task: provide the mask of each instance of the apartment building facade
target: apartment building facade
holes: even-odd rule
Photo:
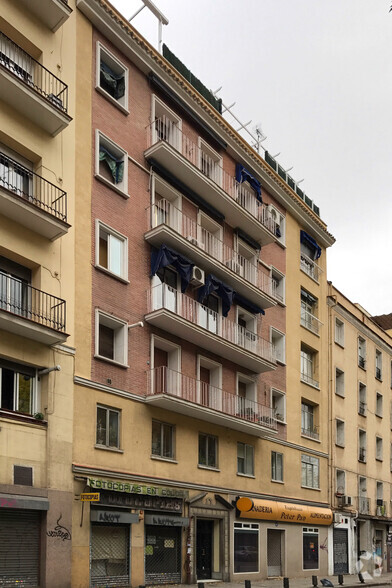
[[[74,482],[72,586],[179,583],[207,579],[223,580],[326,573],[328,562],[325,548],[332,516],[328,501],[328,445],[326,428],[320,417],[327,404],[327,365],[320,358],[327,345],[327,330],[317,326],[326,322],[325,305],[315,303],[326,295],[325,251],[334,241],[316,211],[272,157],[261,158],[222,118],[219,103],[204,87],[197,90],[186,80],[187,70],[166,47],[162,57],[107,1],[78,0],[80,45],[83,89],[80,104],[87,116],[78,128],[83,137],[77,159],[76,246],[77,251],[75,324],[76,358],[74,397],[73,478]],[[95,494],[96,502],[83,502],[85,493]],[[289,546],[300,545],[301,558]]]
[[[69,587],[71,556],[72,482],[70,474],[72,456],[73,380],[74,351],[72,347],[73,297],[73,240],[72,236],[74,177],[73,155],[74,137],[74,88],[75,38],[73,32],[74,4],[72,0],[13,1],[4,0],[1,6],[0,33],[0,376],[0,585]]]
[[[329,312],[328,325],[330,336],[330,404],[331,423],[330,470],[331,502],[334,512],[334,524],[331,530],[331,546],[330,573],[353,573],[357,570],[375,575],[391,570],[391,534],[392,530],[391,495],[391,380],[392,340],[387,331],[388,324],[379,317],[372,318],[360,305],[352,303],[329,282],[327,300]]]

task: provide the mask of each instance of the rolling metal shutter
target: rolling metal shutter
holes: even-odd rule
[[[99,586],[106,587],[111,587],[130,586],[129,553],[130,549],[129,532],[130,534],[129,525],[117,525],[113,526],[105,525],[92,525],[91,530],[91,585],[95,588]]]
[[[28,587],[35,587],[39,586],[40,529],[40,512],[24,510],[10,510],[2,509],[0,513],[0,586],[17,586],[22,585]]]

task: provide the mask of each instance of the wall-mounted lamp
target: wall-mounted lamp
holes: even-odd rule
[[[131,329],[135,327],[144,327],[144,323],[141,321],[138,322],[130,325],[128,325],[128,329]]]
[[[59,365],[55,365],[55,366],[38,371],[38,376],[46,375],[47,374],[53,371],[61,371],[61,366]]]

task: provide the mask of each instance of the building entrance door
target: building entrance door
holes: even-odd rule
[[[278,530],[268,529],[267,532],[267,573],[269,577],[274,576],[282,576],[282,535],[283,531]]]
[[[196,539],[196,572],[198,580],[208,579],[212,579],[212,562],[213,530],[213,521],[209,520],[199,519],[197,520]]]

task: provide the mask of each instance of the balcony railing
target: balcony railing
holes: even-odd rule
[[[158,367],[148,372],[147,396],[156,395],[165,395],[180,399],[187,402],[213,410],[226,415],[264,426],[276,430],[277,424],[273,409],[257,402],[228,392],[214,386],[192,378],[166,367]]]
[[[26,85],[45,99],[54,107],[62,112],[67,113],[68,105],[68,86],[27,53],[4,34],[0,32],[0,67],[4,68]]]
[[[376,513],[375,511],[376,516],[385,517],[389,516],[388,515],[387,510],[387,503],[381,499],[377,499],[376,504]]]
[[[310,259],[308,256],[301,252],[300,265],[300,269],[306,273],[309,276],[318,283],[319,281],[320,274],[322,271],[320,267],[316,264],[314,260]]]
[[[377,367],[376,367],[375,371],[375,375],[376,379],[381,380],[382,380],[382,373],[381,368]]]
[[[359,401],[358,412],[361,415],[365,415],[366,411],[366,402],[363,401]]]
[[[364,448],[359,448],[358,459],[358,461],[365,463],[366,461],[366,449]]]
[[[365,368],[366,362],[365,358],[359,355],[358,358],[358,363],[359,367],[363,368],[364,370]]]
[[[302,427],[301,430],[301,434],[304,436],[314,439],[319,440],[319,433],[318,426],[314,426],[312,427],[305,427],[307,428]]]
[[[315,316],[308,311],[302,308],[301,309],[301,325],[311,331],[315,334],[319,334],[320,327],[322,324],[320,320]]]
[[[0,151],[0,188],[4,188],[16,196],[31,203],[42,210],[62,221],[67,222],[67,194],[62,190],[40,176],[29,170],[5,154]]]
[[[366,497],[360,496],[358,498],[358,510],[360,514],[370,514],[370,499]]]
[[[23,281],[13,277],[0,271],[0,312],[4,311],[25,319],[32,321],[37,324],[65,333],[65,326],[66,312],[65,301],[35,288]]]
[[[277,235],[278,226],[276,222],[272,217],[268,207],[257,199],[254,191],[244,183],[238,183],[235,178],[226,172],[223,168],[220,160],[216,160],[207,153],[196,143],[183,133],[176,122],[165,116],[154,119],[151,124],[147,126],[147,148],[151,147],[161,141],[165,141],[180,153],[202,173],[224,191],[243,208],[254,217],[275,236]]]
[[[270,362],[274,363],[272,343],[260,337],[255,333],[232,321],[193,299],[179,292],[166,284],[162,283],[150,289],[148,293],[148,313],[153,312],[157,310],[164,309],[168,310],[188,321],[223,339],[257,355]]]
[[[233,249],[225,244],[216,236],[189,217],[167,200],[163,199],[147,209],[151,229],[163,224],[171,228],[199,249],[207,254],[215,260],[213,261],[219,261],[236,274],[252,284],[266,294],[272,297],[276,297],[276,286],[274,289],[272,277],[259,268],[256,260],[249,260]]]

